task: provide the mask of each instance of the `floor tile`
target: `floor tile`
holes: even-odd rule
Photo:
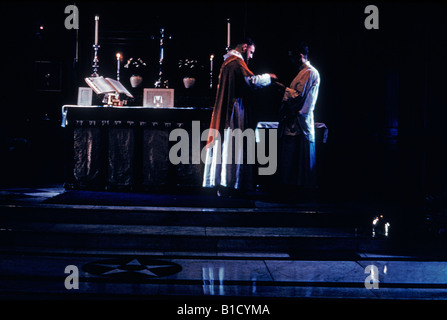
[[[364,270],[359,264],[353,261],[283,261],[267,260],[266,264],[272,276],[275,281],[293,281],[324,282],[364,282],[365,277]]]
[[[189,260],[183,259],[172,259],[171,261],[182,266],[182,271],[174,275],[169,278],[182,279],[216,281],[271,281],[273,280],[263,260],[221,260],[193,259]]]

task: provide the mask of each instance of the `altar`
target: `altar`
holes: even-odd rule
[[[172,165],[169,160],[169,150],[176,141],[169,141],[169,133],[176,128],[181,128],[190,133],[192,121],[200,121],[201,130],[208,129],[212,112],[212,108],[191,108],[111,107],[64,105],[62,109],[62,126],[66,128],[65,159],[66,166],[65,175],[66,188],[104,190],[143,190],[164,187],[201,187],[203,172],[203,164],[184,164]]]
[[[64,105],[62,109],[62,125],[65,129],[65,186],[69,189],[116,190],[148,190],[177,187],[202,187],[204,163],[192,160],[198,149],[194,149],[194,132],[203,132],[209,128],[213,108],[175,107],[171,108],[153,107],[111,107]],[[170,133],[177,128],[185,130],[189,139],[188,163],[173,164],[169,157],[170,150],[179,141],[170,141]],[[258,122],[255,133],[256,145],[269,141],[269,130],[276,130],[278,122]],[[328,130],[324,123],[315,123],[317,140],[326,143]],[[268,185],[274,182],[275,175],[255,177],[256,184]],[[200,151],[207,145],[205,140],[200,142]],[[265,136],[260,137],[260,130],[265,131]]]

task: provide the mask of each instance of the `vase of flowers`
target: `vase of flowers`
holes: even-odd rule
[[[184,77],[183,79],[183,83],[186,89],[187,88],[191,88],[195,85],[196,79],[197,78],[189,77]]]
[[[123,67],[129,70],[131,74],[130,81],[131,86],[134,88],[138,87],[142,82],[143,80],[143,74],[147,66],[145,62],[142,59],[138,58],[130,58],[127,62],[127,64]]]
[[[195,85],[197,76],[197,72],[199,68],[198,61],[194,59],[185,59],[183,60],[179,60],[178,65],[181,74],[183,78],[183,83],[186,89],[187,88],[191,88]]]
[[[138,75],[132,75],[129,79],[130,83],[132,88],[136,88],[142,83],[143,79],[143,77]]]

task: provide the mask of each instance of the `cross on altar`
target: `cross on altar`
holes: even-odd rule
[[[159,75],[158,79],[155,83],[155,88],[168,88],[168,80],[164,80],[163,77],[163,71],[164,51],[164,42],[165,38],[170,39],[172,39],[172,36],[165,36],[165,32],[164,28],[160,28],[160,35],[159,37],[151,36],[151,39],[154,39],[159,40],[160,49],[159,66]]]

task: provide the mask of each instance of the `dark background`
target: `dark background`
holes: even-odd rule
[[[99,74],[116,78],[116,53],[121,52],[124,57],[121,67],[121,81],[127,88],[129,75],[123,67],[129,57],[139,57],[148,63],[144,86],[152,87],[158,72],[159,43],[150,36],[158,36],[160,27],[164,27],[172,39],[166,42],[165,57],[165,71],[172,88],[176,89],[176,105],[181,106],[188,94],[203,98],[201,108],[214,99],[214,91],[209,89],[209,56],[214,53],[214,84],[226,45],[226,19],[231,18],[232,37],[239,35],[251,36],[257,43],[255,56],[249,67],[256,73],[269,72],[277,74],[281,82],[288,84],[297,73],[287,56],[289,50],[294,49],[301,39],[310,43],[310,61],[320,72],[321,84],[315,112],[316,121],[325,123],[330,130],[327,144],[317,144],[318,166],[322,190],[331,198],[356,198],[387,200],[410,200],[428,193],[439,192],[447,186],[447,177],[445,81],[447,49],[447,9],[441,2],[374,2],[379,9],[379,30],[367,30],[364,26],[366,2],[202,2],[165,2],[77,2],[80,19],[79,31],[64,29],[65,8],[70,2],[1,2],[2,60],[2,110],[0,134],[2,165],[0,176],[2,185],[28,185],[51,182],[63,182],[63,158],[64,129],[60,127],[62,104],[76,104],[77,86],[85,86],[83,78],[92,74],[94,15],[99,14]],[[276,121],[280,97],[274,88],[258,91],[256,120]],[[183,89],[176,62],[184,58],[197,59],[204,68],[195,89],[190,91]],[[76,34],[79,42],[79,61],[75,60]]]

